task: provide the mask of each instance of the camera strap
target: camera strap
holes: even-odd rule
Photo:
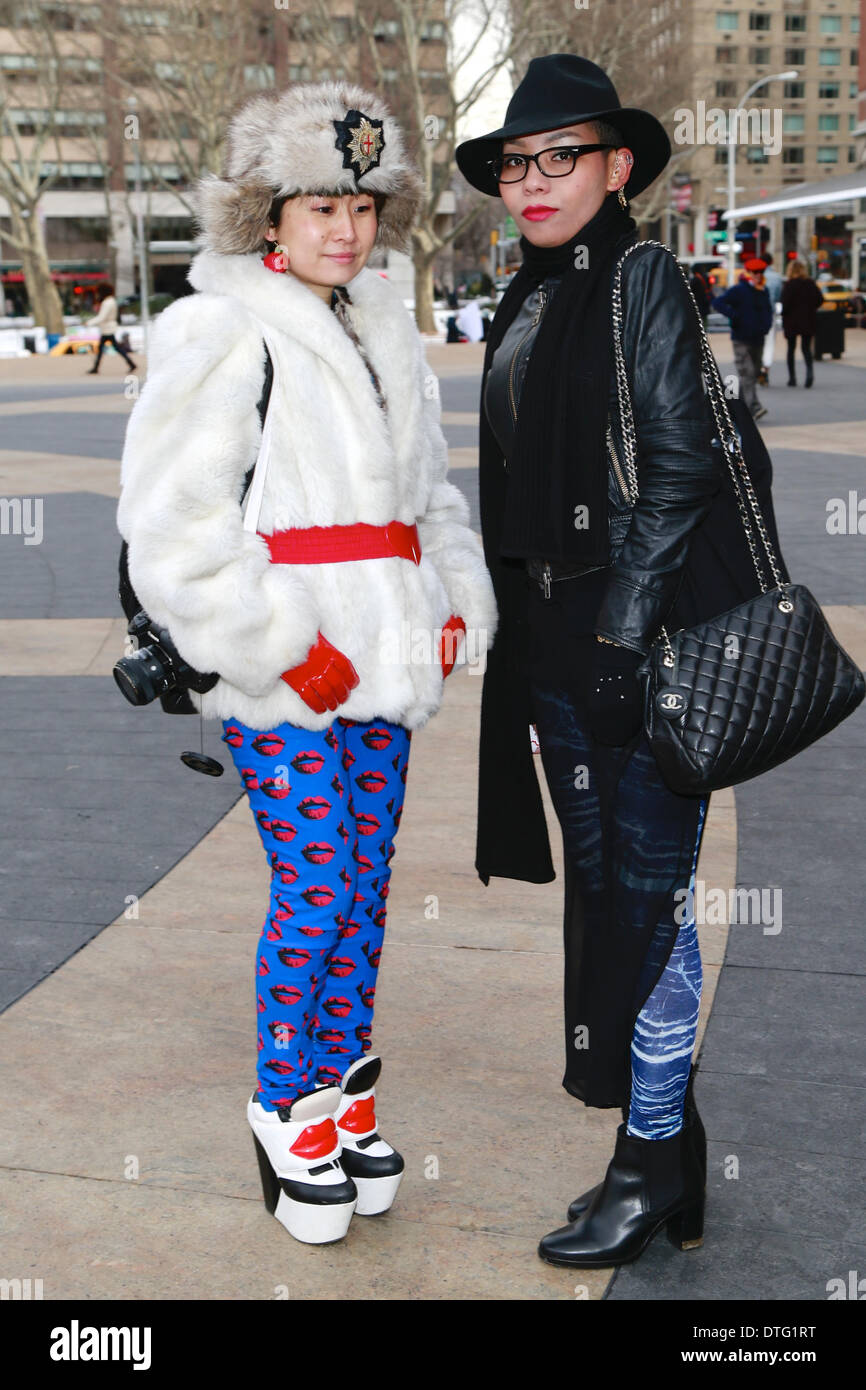
[[[243,509],[243,526],[245,530],[257,530],[270,454],[271,438],[271,418],[268,407],[276,371],[276,354],[271,352],[267,334],[263,333],[266,363],[265,364],[265,377],[262,395],[258,403],[258,409],[262,426],[260,446],[256,461],[245,477]]]

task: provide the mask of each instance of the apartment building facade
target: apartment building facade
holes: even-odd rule
[[[42,151],[41,168],[53,178],[37,206],[52,272],[68,313],[87,306],[93,286],[109,278],[121,297],[140,293],[136,232],[139,211],[143,221],[152,293],[183,294],[194,228],[185,192],[197,174],[220,165],[213,151],[232,109],[254,91],[347,75],[390,96],[403,80],[399,23],[372,16],[371,35],[365,40],[355,20],[355,0],[328,0],[326,33],[288,0],[268,6],[235,0],[229,9],[190,0],[156,0],[152,8],[74,0],[0,0],[0,81],[5,92],[5,131],[0,125],[0,159],[15,162],[21,150],[29,158],[47,121],[51,135]],[[426,111],[444,110],[445,30],[442,16],[427,21],[419,38]],[[5,298],[16,311],[26,306],[20,253],[2,233],[10,229],[9,208],[0,190],[0,267]],[[411,282],[411,264],[397,253],[377,253],[370,264],[386,265],[390,277]],[[202,42],[197,44],[190,26],[202,28]]]
[[[864,0],[694,0],[686,9],[669,0],[653,8],[657,39],[650,56],[661,76],[674,64],[683,75],[682,110],[671,131],[675,155],[671,167],[672,239],[681,253],[705,254],[727,239],[722,214],[728,206],[728,128],[736,130],[734,206],[746,209],[766,200],[796,204],[799,185],[833,184],[833,202],[737,219],[737,239],[744,251],[771,248],[778,263],[792,252],[808,256],[814,269],[847,275],[858,259],[851,240],[859,236],[861,199],[838,196],[840,185],[857,183],[840,176],[862,172],[863,72],[861,38]]]

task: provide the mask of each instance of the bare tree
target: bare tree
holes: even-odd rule
[[[4,230],[4,238],[18,251],[34,322],[53,334],[64,332],[62,301],[52,278],[38,207],[45,192],[58,180],[60,153],[57,116],[62,104],[62,64],[56,38],[41,9],[36,5],[21,9],[15,16],[15,39],[26,65],[21,69],[29,75],[25,88],[29,104],[24,108],[22,90],[9,81],[6,71],[0,68],[0,191],[8,203],[12,230]],[[44,172],[48,154],[54,154],[54,172]]]
[[[151,187],[159,187],[176,195],[189,212],[193,211],[187,192],[203,172],[220,172],[227,124],[232,113],[250,92],[250,79],[257,74],[260,86],[274,86],[273,64],[267,63],[274,29],[273,12],[256,0],[236,0],[231,4],[212,4],[205,0],[161,0],[160,9],[169,22],[155,26],[153,11],[129,5],[104,10],[105,70],[122,108],[124,99],[134,95],[138,118],[139,153]],[[162,164],[175,165],[177,178],[166,178]],[[109,116],[122,123],[126,114],[120,109]]]
[[[290,51],[304,53],[311,70],[325,62],[331,74],[366,81],[384,95],[406,131],[407,140],[424,179],[426,197],[412,233],[416,321],[422,332],[434,332],[433,303],[433,270],[435,258],[450,243],[458,240],[490,202],[484,195],[471,195],[468,207],[451,222],[439,212],[443,194],[451,188],[455,169],[454,154],[462,121],[506,63],[524,49],[546,6],[546,0],[527,0],[508,29],[504,24],[501,0],[346,0],[338,22],[332,0],[309,0],[300,15],[290,20]]]

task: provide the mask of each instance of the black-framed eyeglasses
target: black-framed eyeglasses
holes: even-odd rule
[[[578,146],[554,146],[530,155],[510,153],[496,157],[488,162],[494,177],[499,182],[511,183],[523,180],[528,170],[530,160],[534,162],[542,175],[551,178],[566,176],[572,172],[579,157],[588,153],[617,148],[612,144],[591,143]]]

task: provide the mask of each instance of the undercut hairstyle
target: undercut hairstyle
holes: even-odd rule
[[[597,120],[588,122],[596,134],[596,143],[610,144],[616,147],[621,147],[626,144],[621,132],[609,123],[603,120]]]

